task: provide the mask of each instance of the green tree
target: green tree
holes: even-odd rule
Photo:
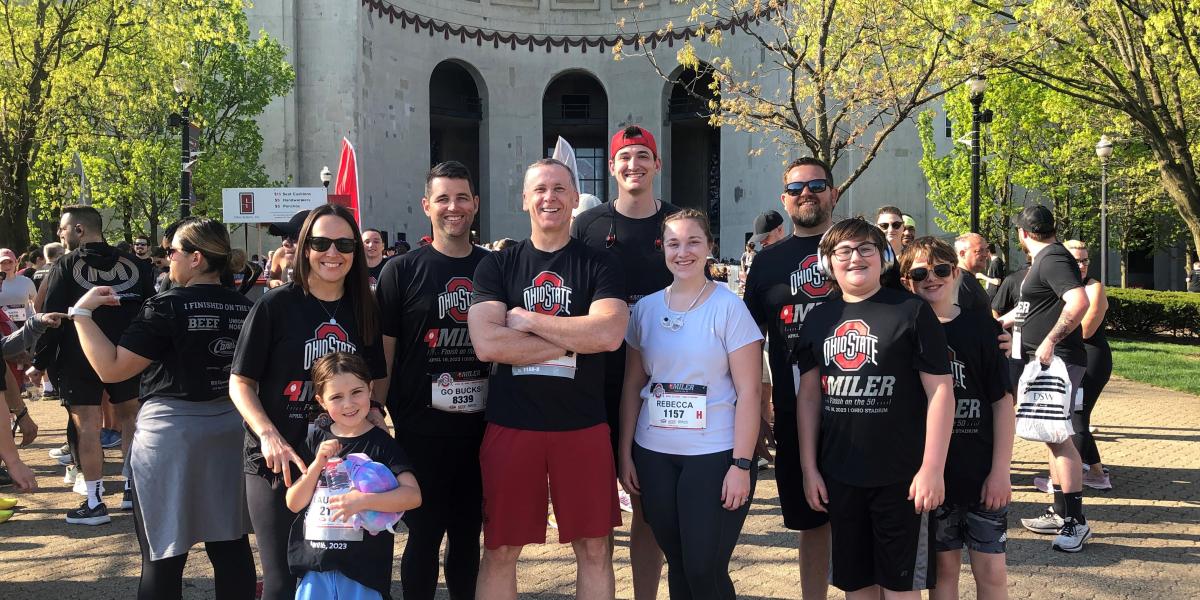
[[[711,70],[718,99],[711,102],[711,123],[763,134],[788,154],[800,147],[833,166],[852,148],[861,159],[838,186],[844,192],[868,168],[889,136],[921,108],[962,83],[972,70],[983,67],[984,55],[973,46],[955,41],[988,35],[989,19],[973,19],[963,15],[954,0],[927,0],[907,10],[899,0],[824,0],[820,2],[798,2],[731,0],[684,0],[691,8],[687,26],[697,29],[698,37],[686,41],[675,55],[680,64],[702,74]],[[705,25],[715,20],[736,20],[736,33],[750,38],[758,51],[737,56],[725,46],[726,32]],[[640,33],[637,49],[614,48],[614,58],[643,53],[663,78],[668,78],[647,42],[651,37]],[[657,33],[675,30],[670,22]]]
[[[1195,158],[1200,145],[1200,8],[1198,0],[1139,0],[1062,2],[1058,0],[976,0],[975,4],[1009,32],[1002,40],[986,40],[991,52],[1003,57],[1005,68],[1056,92],[1125,116],[1133,135],[1147,147],[1156,167],[1161,189],[1169,196],[1190,232],[1193,248],[1200,248],[1200,175]]]

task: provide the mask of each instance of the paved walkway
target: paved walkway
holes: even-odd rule
[[[1050,538],[1030,534],[1019,526],[1017,518],[1038,513],[1050,498],[1032,488],[1032,475],[1045,470],[1043,448],[1021,440],[1017,442],[1014,463],[1015,492],[1009,534],[1009,579],[1012,598],[1085,598],[1090,599],[1179,598],[1200,596],[1200,436],[1200,398],[1114,378],[1094,415],[1101,451],[1112,472],[1116,490],[1086,496],[1087,513],[1097,533],[1083,554],[1069,555],[1050,551]],[[55,403],[35,402],[30,409],[43,429],[41,439],[21,453],[38,474],[42,492],[24,497],[17,516],[0,526],[0,599],[128,599],[135,593],[139,568],[138,551],[129,513],[117,513],[111,525],[97,527],[69,526],[62,521],[63,512],[80,501],[61,481],[62,470],[47,457],[47,450],[64,443],[64,412]],[[794,599],[799,597],[795,537],[782,529],[773,471],[765,471],[731,568],[740,599]],[[574,567],[569,548],[553,544],[527,548],[521,564],[519,587],[523,597],[553,599],[573,598]],[[201,548],[194,549],[186,574],[185,598],[212,598],[211,569]],[[619,598],[632,598],[627,526],[617,531],[616,572]],[[119,453],[109,450],[107,474],[119,472]],[[974,598],[968,567],[964,566],[963,598]],[[664,583],[659,597],[667,597]],[[398,556],[404,543],[398,538]]]

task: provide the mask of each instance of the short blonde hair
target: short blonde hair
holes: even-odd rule
[[[1064,242],[1064,247],[1069,250],[1088,250],[1087,245],[1083,242],[1079,240],[1072,239]]]

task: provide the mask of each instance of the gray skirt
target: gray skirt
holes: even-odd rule
[[[130,453],[130,466],[141,519],[144,524],[152,561],[187,553],[197,542],[235,540],[250,532],[242,470],[243,420],[231,401],[193,402],[170,398],[150,398],[140,409]]]

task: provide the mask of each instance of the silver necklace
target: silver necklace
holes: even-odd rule
[[[692,301],[686,310],[681,313],[676,313],[671,309],[670,298],[671,289],[669,285],[664,294],[668,315],[663,317],[661,323],[663,327],[671,331],[678,331],[683,327],[686,314],[694,308],[707,288],[708,283],[706,280],[701,289]]]
[[[329,319],[328,323],[336,325],[337,322],[335,317],[339,310],[342,299],[344,299],[344,294],[337,302],[332,313],[325,307],[324,301],[314,295],[313,297],[318,303]]]

